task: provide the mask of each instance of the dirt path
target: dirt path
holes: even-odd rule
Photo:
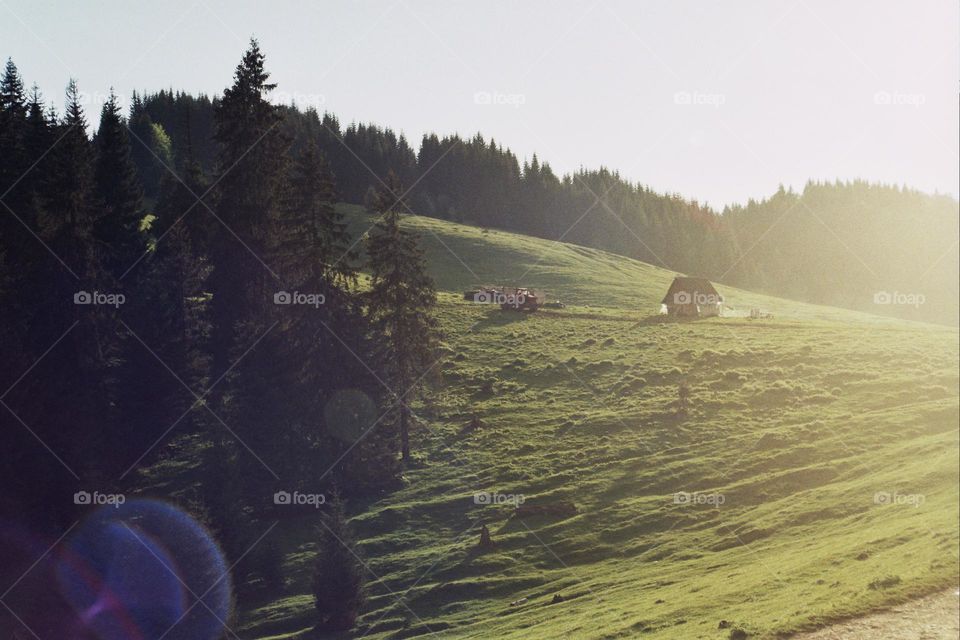
[[[889,610],[831,626],[812,633],[795,636],[795,640],[956,640],[960,637],[960,591],[954,587],[946,591],[911,602],[896,606]]]

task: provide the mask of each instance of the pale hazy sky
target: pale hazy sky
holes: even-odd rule
[[[194,0],[71,2],[0,0],[0,57],[13,57],[28,84],[37,82],[47,98],[61,105],[63,88],[72,74],[94,104],[112,85],[125,98],[135,89],[173,88],[214,94],[226,87],[251,34],[259,39],[281,99],[317,105],[338,115],[344,123],[356,120],[384,124],[404,133],[415,147],[424,131],[492,136],[525,158],[536,152],[559,172],[603,165],[661,191],[677,192],[717,206],[772,194],[781,183],[799,188],[809,179],[857,178],[908,185],[930,192],[958,193],[958,83],[960,79],[960,13],[956,0],[866,1],[805,0],[505,2],[391,0],[319,2]]]

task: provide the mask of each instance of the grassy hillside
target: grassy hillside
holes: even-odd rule
[[[737,628],[759,637],[797,630],[953,584],[958,580],[958,331],[911,323],[774,299],[720,286],[730,304],[742,310],[756,305],[774,314],[773,319],[722,318],[690,322],[664,322],[654,316],[674,273],[595,250],[415,217],[405,223],[421,232],[438,286],[444,347],[428,400],[417,405],[416,465],[405,474],[405,488],[378,501],[349,507],[369,571],[370,600],[353,637],[529,638],[728,638]],[[237,630],[243,638],[296,638],[309,632],[313,610],[309,589],[315,519],[282,520],[269,535],[283,551],[286,586],[282,592],[261,590],[256,602],[241,603]],[[566,309],[519,315],[461,300],[461,290],[480,283],[532,285],[569,304]],[[510,504],[475,504],[475,491],[524,496],[525,506],[571,502],[577,512],[518,517]],[[685,378],[693,393],[687,418],[676,416],[678,383]],[[496,547],[486,553],[476,549],[481,524],[489,526]],[[169,467],[148,470],[146,481],[170,483]],[[360,233],[370,222],[358,209],[349,209],[354,231]],[[464,428],[475,414],[483,421],[479,429]]]

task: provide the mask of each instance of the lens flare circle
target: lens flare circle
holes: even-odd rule
[[[341,441],[350,444],[357,442],[370,429],[376,424],[378,417],[376,404],[368,395],[357,389],[342,389],[333,393],[324,408],[324,416],[328,432]]]
[[[229,572],[222,553],[209,532],[193,518],[175,506],[155,500],[132,499],[119,506],[105,506],[96,511],[66,541],[56,570],[61,593],[86,628],[101,640],[135,640],[162,637],[169,639],[213,640],[221,635],[230,613],[231,587]]]

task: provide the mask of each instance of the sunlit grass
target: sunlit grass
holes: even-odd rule
[[[774,299],[721,287],[730,304],[741,309],[758,306],[774,314],[768,321],[730,318],[667,324],[653,317],[674,273],[601,252],[417,217],[406,222],[421,231],[439,288],[444,350],[428,398],[417,406],[416,463],[406,474],[403,490],[350,511],[369,568],[370,600],[357,628],[373,639],[435,633],[435,637],[520,638],[726,638],[734,627],[760,636],[801,629],[957,583],[958,573],[958,331]],[[244,637],[295,637],[311,627],[312,600],[308,597],[314,521],[282,521],[276,532],[285,555],[286,588],[240,607]],[[564,309],[513,315],[462,300],[461,290],[480,283],[533,285],[568,303]],[[516,517],[509,505],[474,505],[473,494],[480,490],[523,495],[529,505],[569,500],[577,506],[576,515]],[[692,404],[685,418],[677,417],[675,404],[681,379],[691,388]],[[722,504],[675,504],[677,491],[720,497]],[[489,526],[497,548],[484,554],[475,550],[481,522]],[[355,232],[369,222],[356,208],[349,208]],[[474,414],[483,419],[482,429],[463,430]]]

